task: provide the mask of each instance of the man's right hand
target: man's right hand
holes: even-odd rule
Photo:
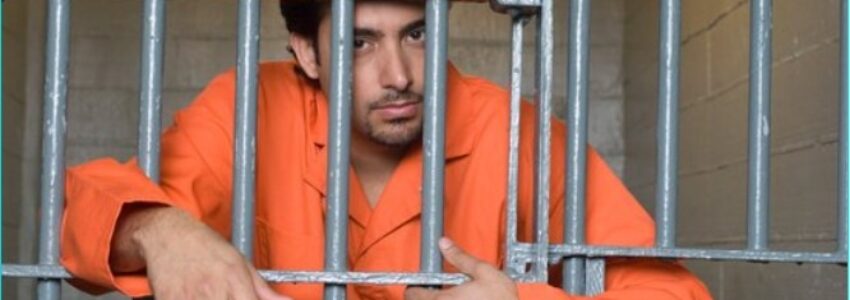
[[[232,246],[218,234],[180,209],[168,207],[146,207],[130,211],[119,224],[117,235],[113,241],[112,265],[119,269],[133,267],[133,261],[143,261],[154,296],[158,299],[243,299],[281,300],[290,298],[276,294],[259,275],[249,262]]]

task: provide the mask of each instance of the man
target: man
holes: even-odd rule
[[[94,161],[68,170],[67,207],[64,220],[62,262],[88,289],[114,288],[134,297],[154,293],[158,299],[284,299],[284,295],[298,299],[318,299],[323,291],[320,284],[276,284],[273,290],[257,276],[255,269],[321,270],[323,258],[327,124],[330,16],[327,4],[309,1],[281,3],[290,33],[290,46],[297,62],[271,63],[261,66],[258,104],[256,236],[254,262],[247,262],[229,243],[234,90],[233,71],[216,77],[191,106],[180,112],[162,139],[161,184],[148,182],[132,161],[123,165],[108,159]],[[415,272],[418,268],[419,250],[422,102],[425,31],[423,1],[358,1],[355,10],[350,188],[349,265],[353,271]],[[439,241],[449,270],[470,274],[472,282],[438,291],[398,286],[349,285],[347,294],[354,299],[515,299],[572,298],[557,288],[543,284],[515,283],[497,269],[503,260],[508,105],[506,91],[485,81],[463,76],[450,66],[447,85],[445,224],[446,239]],[[588,241],[595,244],[648,246],[653,242],[652,221],[593,150],[588,156]],[[606,299],[710,299],[703,285],[677,263],[648,260],[611,260],[607,263]],[[529,240],[532,234],[531,187],[534,112],[530,106],[523,106],[520,176],[520,239]],[[562,236],[564,156],[564,127],[558,122],[553,127],[551,242],[559,242]]]

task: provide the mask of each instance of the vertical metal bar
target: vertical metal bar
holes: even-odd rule
[[[347,270],[348,230],[348,180],[350,136],[351,78],[353,34],[353,0],[334,0],[332,4],[331,53],[330,63],[331,73],[331,84],[330,89],[328,157],[327,178],[327,213],[325,227],[325,271],[342,272]],[[324,290],[324,300],[340,300],[346,298],[346,286],[339,284],[326,284]]]
[[[532,270],[537,280],[545,282],[548,276],[549,214],[550,181],[551,143],[551,106],[553,58],[553,0],[543,0],[538,18],[537,29],[537,115],[535,137],[535,165],[534,182],[535,240],[536,248],[535,261]]]
[[[235,120],[234,171],[232,222],[232,242],[236,247],[246,258],[250,259],[253,253],[254,198],[256,114],[259,44],[260,0],[240,0],[239,5],[239,17],[237,56],[236,116]]]
[[[49,0],[48,5],[46,47],[45,60],[46,64],[44,88],[41,188],[41,222],[39,230],[39,252],[38,263],[44,265],[56,265],[59,261],[59,234],[62,211],[64,204],[64,159],[66,124],[67,79],[70,23],[69,24],[70,4],[68,0]],[[59,299],[61,285],[59,280],[40,279],[37,284],[38,299]]]
[[[586,276],[585,280],[586,284],[585,295],[590,296],[594,296],[603,293],[604,291],[605,263],[605,258],[591,258],[586,260]]]
[[[662,0],[661,4],[659,84],[657,144],[658,150],[657,154],[656,221],[656,246],[664,248],[675,247],[676,231],[676,225],[678,138],[678,91],[680,27],[680,0]]]
[[[841,45],[842,49],[841,58],[841,90],[839,104],[840,102],[840,132],[839,139],[840,143],[839,154],[839,166],[838,183],[839,191],[837,233],[837,251],[845,254],[848,250],[847,234],[848,236],[848,222],[847,218],[848,202],[850,202],[850,190],[847,185],[850,185],[850,92],[847,91],[850,89],[850,4],[847,0],[842,1],[842,14]]]
[[[442,261],[440,252],[437,246],[438,241],[443,234],[443,218],[444,156],[446,75],[448,28],[448,0],[429,0],[426,5],[426,55],[424,105],[423,155],[422,208],[420,270],[425,273],[442,273]]]
[[[161,119],[161,91],[165,20],[165,0],[147,0],[143,2],[142,41],[142,47],[140,83],[140,107],[138,151],[139,165],[147,176],[154,182],[159,181],[159,162]]]
[[[748,248],[752,250],[762,250],[768,247],[769,216],[770,140],[771,37],[772,17],[772,0],[752,0],[751,5],[750,81],[749,132],[749,155],[748,216]]]
[[[585,243],[585,204],[587,129],[587,112],[589,61],[589,21],[591,4],[589,0],[571,0],[570,5],[568,70],[567,141],[568,145],[567,154],[566,198],[565,221],[565,240],[567,244],[579,245]],[[585,284],[584,259],[578,258],[570,258],[565,261],[563,273],[563,286],[566,291],[573,294],[584,294]]]
[[[511,275],[516,276],[525,272],[524,268],[514,263],[514,252],[513,248],[517,243],[518,195],[519,163],[519,133],[522,78],[523,28],[527,19],[515,10],[510,12],[512,17],[511,62],[510,108],[509,129],[508,170],[506,226],[506,240],[504,269]]]

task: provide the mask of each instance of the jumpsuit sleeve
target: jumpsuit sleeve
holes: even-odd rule
[[[132,159],[125,163],[120,163],[112,159],[99,159],[70,168],[67,172],[65,196],[66,200],[61,233],[61,262],[75,278],[70,282],[89,292],[96,293],[116,290],[133,297],[150,294],[150,288],[143,274],[115,274],[110,269],[109,262],[110,246],[118,218],[128,204],[137,203],[178,207],[202,221],[225,237],[229,238],[232,150],[232,143],[234,79],[231,71],[213,80],[191,105],[177,114],[173,125],[165,131],[161,143],[161,167],[159,184],[150,181],[137,166],[136,159]]]
[[[578,299],[623,300],[627,299],[688,300],[712,299],[707,289],[699,279],[677,262],[640,258],[608,258],[606,262],[605,292],[594,297],[581,297],[568,294],[558,287],[542,283],[518,283],[519,299]],[[609,246],[650,247],[654,244],[654,223],[647,213],[595,150],[588,146],[587,167],[587,217],[586,240],[590,245]],[[561,243],[563,239],[564,195],[564,173],[562,168],[553,167],[552,180],[552,206],[550,210],[550,240],[554,243]],[[550,276],[560,283],[560,268],[550,268]],[[553,157],[555,166],[563,166],[562,157]]]

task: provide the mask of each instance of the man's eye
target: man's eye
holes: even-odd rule
[[[354,49],[361,49],[365,47],[366,43],[367,42],[362,39],[355,39],[353,45]]]
[[[409,38],[415,41],[419,41],[424,40],[425,36],[425,34],[424,30],[420,29],[416,30],[411,31],[408,35],[410,37]]]

